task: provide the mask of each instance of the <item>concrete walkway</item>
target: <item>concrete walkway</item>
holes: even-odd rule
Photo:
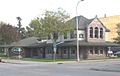
[[[20,60],[6,59],[2,59],[2,62],[7,63],[15,63],[13,64],[17,63],[15,64],[20,63],[47,63],[45,64],[50,63],[55,63],[59,64],[68,63],[80,63],[78,64],[85,63],[89,63],[102,62],[107,62],[120,61],[120,59],[108,59],[94,60],[81,60],[80,62],[74,61],[66,61],[52,62],[44,62],[30,61],[26,61]]]

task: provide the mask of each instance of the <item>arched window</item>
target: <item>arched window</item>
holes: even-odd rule
[[[98,38],[98,27],[95,27],[95,38]]]
[[[90,38],[93,38],[93,27],[90,27]]]
[[[103,38],[103,28],[100,28],[100,38]]]

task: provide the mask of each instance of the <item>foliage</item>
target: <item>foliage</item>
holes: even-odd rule
[[[20,31],[22,25],[21,24],[21,20],[23,20],[19,17],[16,17],[16,18],[18,21],[18,30],[20,33],[21,29]]]
[[[118,36],[119,37],[115,38],[114,39],[116,43],[120,43],[120,23],[118,23],[117,26],[117,32]]]
[[[18,23],[17,26],[19,27],[16,27],[17,30],[20,34],[20,38],[22,39],[26,38],[26,32],[25,28],[22,27],[21,20],[22,20],[21,17],[16,17],[17,21],[18,19]]]
[[[1,24],[0,22],[0,44],[10,44],[12,42],[20,40],[19,39],[19,34],[16,29],[16,28],[11,25],[7,24],[6,24],[2,22]]]
[[[57,38],[57,34],[62,35],[62,34],[66,34],[68,31],[72,31],[73,29],[73,27],[72,22],[71,24],[68,20],[70,19],[70,17],[66,12],[65,10],[59,8],[58,11],[55,12],[51,11],[45,11],[45,12],[40,19],[40,17],[36,17],[38,18],[32,20],[29,25],[30,26],[27,26],[28,35],[31,36],[36,36],[42,38],[40,39],[44,39],[49,38],[47,37],[52,35],[50,34],[54,35],[53,37],[55,41]]]

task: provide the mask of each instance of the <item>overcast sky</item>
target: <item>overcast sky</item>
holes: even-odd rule
[[[1,21],[12,24],[14,26],[18,25],[17,24],[17,22],[16,17],[19,16],[22,18],[22,25],[25,26],[26,26],[30,23],[31,19],[34,19],[35,18],[44,12],[44,10],[53,10],[53,11],[60,7],[67,11],[71,16],[72,17],[74,17],[76,14],[75,7],[76,9],[77,2],[80,0],[0,0],[0,21]],[[108,16],[116,15],[120,15],[120,0],[84,0],[84,1],[79,3],[78,10],[78,14],[81,15],[82,15],[88,18],[92,18],[96,16],[94,15],[98,15],[98,17],[103,17],[105,13]]]

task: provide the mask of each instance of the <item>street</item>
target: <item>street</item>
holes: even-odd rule
[[[120,61],[104,61],[100,62],[94,62],[76,63],[78,62],[70,63],[53,63],[55,62],[51,63],[40,62],[36,63],[0,63],[0,76],[120,76]]]

